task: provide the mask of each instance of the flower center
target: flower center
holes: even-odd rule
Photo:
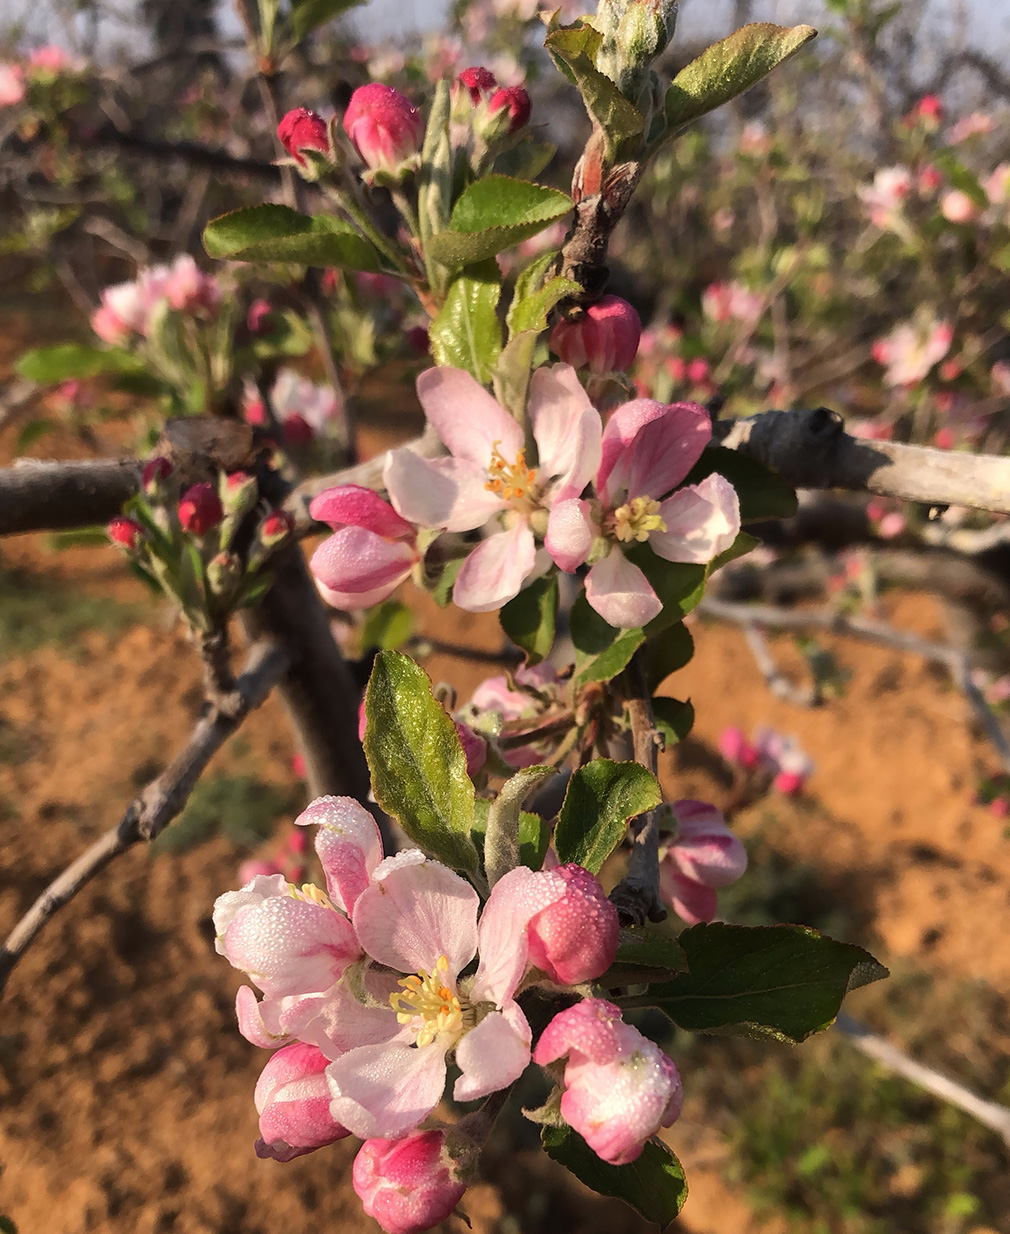
[[[414,1024],[417,1046],[426,1046],[443,1033],[460,1034],[464,1028],[465,1010],[460,998],[448,983],[448,958],[443,955],[438,960],[433,971],[420,970],[418,974],[403,978],[398,983],[403,989],[389,995],[390,1002],[400,1024]]]
[[[645,542],[652,531],[666,531],[666,523],[659,514],[660,504],[657,500],[647,497],[636,497],[628,503],[617,508],[612,515],[612,531],[618,541],[625,542],[637,541]]]
[[[525,448],[520,449],[514,463],[509,463],[501,453],[499,447],[500,443],[496,441],[493,446],[491,458],[488,468],[490,479],[485,485],[486,489],[499,495],[505,502],[515,505],[532,507],[534,503],[532,491],[536,478],[536,469],[528,467],[525,458]]]
[[[288,893],[294,898],[299,899],[336,911],[334,906],[325,891],[311,883],[306,883],[299,889],[292,885]]]

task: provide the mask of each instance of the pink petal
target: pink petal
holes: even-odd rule
[[[727,826],[721,812],[716,807],[700,801],[686,800],[676,802],[672,807],[678,826],[676,839],[668,851],[669,857],[685,876],[710,888],[716,888],[728,885],[739,879],[747,869],[747,853],[741,841]]]
[[[314,1045],[298,1042],[285,1047],[272,1056],[262,1071],[254,1091],[254,1103],[260,1117],[259,1128],[264,1152],[257,1150],[259,1155],[286,1161],[347,1136],[348,1131],[333,1119],[330,1112],[330,1090],[324,1074],[328,1060]]]
[[[620,406],[610,418],[603,435],[601,464],[597,481],[598,493],[609,507],[622,504],[625,499],[640,496],[662,497],[683,480],[697,461],[711,438],[711,421],[705,409],[696,403],[661,404],[653,400],[639,399]]]
[[[521,521],[506,530],[492,534],[472,551],[464,563],[453,589],[453,601],[458,607],[471,612],[494,611],[516,596],[535,565],[536,549],[533,533],[525,522]]]
[[[614,545],[607,557],[593,566],[586,577],[585,586],[586,598],[591,607],[611,625],[621,628],[635,628],[645,625],[662,611],[662,605],[643,572],[635,565],[627,560],[619,549]]]
[[[697,485],[681,489],[661,503],[659,512],[666,525],[666,530],[651,532],[649,544],[657,554],[669,561],[706,564],[731,546],[739,533],[741,524],[738,496],[732,485],[720,475],[714,473]]]
[[[427,417],[454,458],[477,464],[486,471],[496,446],[507,460],[513,461],[523,445],[523,432],[518,424],[468,372],[451,367],[434,367],[420,374],[416,382],[418,397]]]
[[[363,528],[348,526],[324,540],[315,551],[310,561],[310,570],[321,584],[331,590],[352,595],[363,595],[385,587],[393,588],[409,574],[418,559],[415,549],[402,541],[389,541]]]
[[[621,1010],[617,1005],[601,999],[583,999],[555,1015],[543,1031],[533,1052],[533,1059],[538,1065],[545,1066],[567,1055],[579,1056],[599,1064],[608,1064],[631,1052],[625,1048],[635,1043],[634,1031],[623,1022]]]
[[[250,1043],[265,1049],[275,1049],[292,1040],[287,1033],[274,1034],[267,1029],[260,1012],[260,1004],[251,986],[242,985],[237,992],[235,1009],[239,1032]]]
[[[562,894],[563,890],[543,883],[536,873],[523,866],[519,866],[506,874],[496,883],[482,912],[478,929],[479,964],[471,990],[471,997],[475,1002],[488,1001],[500,1007],[512,997],[526,969],[528,953],[526,926],[531,917],[544,906]]]
[[[385,995],[385,1006],[367,1006],[357,1000],[343,981],[321,996],[306,996],[298,1008],[291,1008],[281,1023],[290,1023],[292,1035],[317,1045],[328,1058],[335,1059],[356,1048],[389,1042],[399,1039],[407,1043],[414,1038],[410,1027],[400,1025],[392,1008],[388,1003],[388,996],[392,989],[398,989],[393,978],[386,973],[386,981],[375,989],[368,988],[369,995]],[[314,1005],[309,1003],[309,998],[315,999]],[[366,977],[366,988],[370,985]]]
[[[533,433],[538,449],[538,473],[542,483],[553,480],[548,503],[579,495],[596,473],[600,465],[602,428],[599,412],[594,408],[570,365],[559,364],[538,369],[532,376],[528,406]]]
[[[322,584],[319,580],[315,579],[316,588],[324,602],[334,608],[349,611],[359,611],[373,606],[388,598],[395,590],[401,580],[394,580],[371,591],[354,593],[337,591]]]
[[[716,891],[685,875],[667,858],[660,864],[660,896],[664,903],[669,904],[677,915],[689,925],[713,921],[718,912]]]
[[[507,1087],[518,1079],[530,1061],[531,1031],[519,1005],[512,1003],[510,1016],[496,1011],[485,1016],[478,1025],[464,1036],[456,1048],[456,1062],[462,1073],[454,1085],[453,1096],[456,1101],[472,1101]]]
[[[295,821],[298,826],[320,826],[315,838],[315,847],[324,871],[328,893],[333,903],[346,913],[350,913],[358,896],[368,884],[371,874],[382,859],[381,839],[375,819],[359,802],[349,797],[325,796],[314,800]]]
[[[477,915],[480,898],[468,882],[446,867],[415,850],[407,850],[383,861],[374,871],[372,884],[358,897],[353,914],[354,928],[362,947],[376,961],[402,973],[431,972],[444,954],[449,963],[449,979],[453,984],[460,970],[471,960],[477,948]]]
[[[442,1096],[446,1078],[445,1045],[436,1041],[422,1048],[396,1043],[363,1046],[353,1050],[331,1063],[326,1072],[332,1096],[331,1113],[335,1120],[363,1139],[375,1137],[395,1138],[415,1127],[428,1116]]]
[[[310,504],[309,513],[314,520],[328,524],[335,530],[342,526],[351,525],[365,528],[386,539],[414,539],[415,528],[397,514],[393,508],[370,489],[355,485],[345,485],[328,489],[317,495]]]
[[[486,488],[489,477],[486,463],[482,466],[456,458],[424,459],[406,448],[389,452],[384,469],[384,482],[393,505],[402,516],[418,526],[456,531],[470,530],[481,526],[504,505],[501,498]]]
[[[595,529],[590,515],[590,502],[576,498],[569,498],[556,504],[550,512],[545,546],[551,557],[563,572],[572,573],[588,559],[595,533]]]

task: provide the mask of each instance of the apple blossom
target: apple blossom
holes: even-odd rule
[[[974,200],[964,191],[957,189],[950,189],[943,194],[940,201],[940,210],[945,219],[956,224],[965,224],[974,221],[981,212],[980,208]]]
[[[451,1215],[466,1189],[458,1164],[448,1151],[446,1131],[435,1129],[411,1133],[400,1139],[371,1138],[365,1141],[355,1159],[352,1175],[354,1190],[361,1200],[365,1213],[377,1221],[388,1234],[420,1234]]]
[[[890,386],[913,386],[926,377],[932,367],[945,357],[951,346],[954,335],[953,327],[949,322],[927,318],[901,323],[887,336],[875,342],[872,349],[873,358],[887,369],[883,381]]]
[[[872,185],[863,187],[858,190],[858,195],[868,210],[871,221],[878,229],[885,230],[894,227],[901,213],[903,201],[910,195],[913,185],[913,177],[911,171],[906,167],[900,165],[880,169],[876,172]]]
[[[660,869],[660,897],[688,924],[714,920],[717,908],[715,889],[733,883],[743,875],[747,866],[747,855],[743,844],[729,829],[721,812],[714,806],[696,800],[681,800],[672,804],[671,810],[678,826],[674,836],[662,849]]]
[[[541,1036],[533,1053],[534,1061],[543,1066],[566,1057],[561,1114],[602,1160],[619,1166],[634,1161],[641,1153],[647,1140],[662,1127],[673,1125],[680,1113],[683,1097],[679,1073],[671,1060],[635,1028],[624,1023],[618,1006],[600,999],[584,999],[554,1016]]]
[[[314,498],[310,505],[310,514],[315,520],[329,524],[335,533],[316,548],[310,561],[310,568],[322,597],[335,607],[352,610],[369,607],[388,597],[420,561],[415,528],[372,490],[352,484],[326,490]]]
[[[259,1118],[260,1138],[255,1145],[257,1156],[287,1162],[345,1137],[350,1133],[334,1121],[330,1113],[329,1090],[324,1073],[329,1061],[317,1046],[301,1042],[294,1042],[277,1050],[267,1062],[256,1085],[254,1099]]]
[[[24,72],[21,65],[14,63],[0,63],[0,107],[16,106],[23,102],[27,94],[27,90],[24,80]]]
[[[107,528],[107,534],[113,542],[129,550],[136,549],[145,538],[146,534],[142,525],[132,518],[122,517],[116,517],[111,520]]]
[[[546,712],[558,698],[560,692],[557,671],[547,661],[535,666],[522,665],[515,670],[511,680],[503,674],[489,678],[479,685],[460,714],[478,728],[485,728],[488,722],[484,717],[494,717],[493,728],[485,729],[500,737],[519,738],[524,728],[535,729]],[[513,740],[499,745],[498,752],[507,764],[516,769],[528,767],[544,761],[557,742],[556,738],[519,744]]]
[[[642,326],[638,313],[629,302],[618,296],[607,295],[587,309],[583,317],[577,321],[560,320],[549,337],[550,349],[565,362],[576,368],[588,367],[592,373],[598,375],[629,370],[634,362],[641,336]]]
[[[391,451],[384,467],[384,481],[393,506],[402,517],[422,527],[456,531],[476,529],[496,515],[504,515],[504,526],[474,549],[463,564],[454,587],[453,602],[467,611],[492,611],[516,596],[536,566],[536,537],[546,531],[548,513],[556,503],[580,494],[600,464],[601,421],[570,365],[557,365],[538,369],[531,378],[528,411],[539,458],[537,468],[527,465],[522,428],[468,372],[450,367],[427,369],[417,380],[418,396],[428,419],[451,454],[449,458],[425,459],[406,448]]]
[[[554,889],[561,889],[561,894],[531,917],[527,926],[530,962],[559,984],[576,985],[599,977],[613,964],[617,949],[619,926],[617,909],[607,897],[595,876],[574,863],[567,863],[544,872],[540,881],[541,894],[554,894]]]

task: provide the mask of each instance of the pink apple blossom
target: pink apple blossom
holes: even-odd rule
[[[584,999],[556,1015],[543,1032],[534,1051],[534,1060],[542,1066],[567,1057],[560,1111],[567,1123],[577,1131],[602,1160],[617,1165],[627,1164],[640,1156],[646,1141],[662,1127],[673,1125],[680,1113],[683,1099],[680,1077],[672,1060],[635,1028],[624,1023],[618,1006],[600,999]]]
[[[617,909],[607,897],[595,876],[574,863],[566,863],[543,873],[540,882],[541,894],[561,893],[531,918],[527,926],[530,962],[559,984],[576,985],[600,977],[613,963],[617,951],[619,927]]]
[[[308,168],[309,164],[303,152],[307,149],[330,157],[332,152],[328,125],[318,114],[304,107],[300,107],[286,113],[278,125],[277,136],[287,153],[301,168]]]
[[[950,189],[943,194],[940,201],[940,210],[945,219],[956,224],[965,224],[974,221],[981,212],[980,208],[974,200],[964,191],[957,189]]]
[[[412,1133],[397,1140],[376,1138],[366,1140],[355,1159],[352,1175],[353,1185],[367,1215],[375,1219],[388,1234],[420,1234],[448,1217],[453,1211],[466,1190],[459,1166],[450,1154],[446,1132],[436,1129]]]
[[[996,122],[992,116],[985,112],[975,111],[963,117],[958,121],[947,131],[946,140],[949,145],[956,145],[974,136],[986,135],[995,130]]]
[[[510,740],[498,746],[498,752],[509,766],[519,769],[541,763],[557,744],[557,738],[520,744],[515,743],[524,730],[537,728],[549,709],[559,700],[558,674],[551,664],[545,662],[535,666],[521,666],[515,670],[511,680],[504,675],[493,676],[481,683],[459,715],[479,729]]]
[[[27,94],[27,89],[24,79],[24,72],[21,65],[14,63],[0,63],[0,107],[16,106],[23,102]]]
[[[310,561],[310,568],[322,597],[334,607],[351,610],[367,608],[388,597],[420,561],[415,528],[372,490],[354,485],[345,485],[326,490],[314,498],[309,507],[312,518],[330,525],[336,533],[318,546]]]
[[[723,814],[716,807],[700,801],[683,800],[673,803],[671,808],[677,825],[673,838],[663,846],[660,870],[660,896],[688,924],[714,920],[717,910],[716,889],[731,884],[741,877],[747,866],[747,855],[743,844],[727,827]]]
[[[710,284],[703,293],[701,301],[703,313],[711,320],[717,323],[736,321],[749,324],[757,321],[764,308],[764,300],[760,293],[750,291],[739,282],[732,281]]]
[[[255,1145],[257,1156],[287,1162],[347,1136],[349,1132],[334,1121],[330,1113],[330,1094],[325,1075],[328,1059],[316,1046],[299,1041],[278,1049],[267,1062],[256,1085],[254,1099],[259,1118],[260,1138]]]
[[[63,48],[57,45],[46,45],[32,50],[28,56],[28,66],[39,73],[54,77],[66,72],[79,72],[84,66],[84,61],[68,52]]]
[[[997,166],[987,178],[982,182],[990,203],[994,205],[1006,205],[1010,200],[1010,163],[1002,163]]]
[[[450,367],[427,369],[417,380],[418,396],[427,416],[451,454],[449,458],[425,459],[405,448],[391,451],[383,473],[391,503],[402,517],[420,526],[458,532],[478,528],[495,516],[504,516],[502,529],[488,537],[468,555],[455,584],[453,602],[467,611],[492,611],[516,596],[536,566],[536,535],[544,532],[548,513],[556,504],[581,493],[600,464],[601,421],[570,365],[537,369],[531,380],[528,410],[539,458],[537,468],[527,464],[521,427],[468,372]]]
[[[624,556],[621,545],[647,542],[656,554],[667,561],[706,564],[732,544],[740,530],[739,504],[734,488],[717,473],[667,496],[689,474],[711,437],[711,422],[705,409],[695,403],[664,404],[640,398],[618,408],[611,416],[603,435],[601,464],[596,479],[596,504],[573,496],[558,502],[551,511],[545,545],[557,566],[569,574],[592,557],[595,561],[585,580],[585,594],[590,606],[612,625],[627,628],[643,626],[660,613],[662,604],[642,570]]]
[[[879,169],[876,173],[872,185],[858,189],[858,195],[867,208],[872,224],[882,230],[892,229],[901,214],[904,201],[911,193],[914,182],[912,172],[905,166],[893,166]]]
[[[161,290],[172,309],[191,315],[202,314],[213,315],[219,307],[222,296],[221,286],[214,276],[200,270],[192,256],[184,253],[179,255],[168,269]]]
[[[932,367],[942,360],[950,349],[954,335],[953,326],[948,322],[924,317],[913,322],[900,323],[886,338],[877,340],[873,348],[873,358],[887,369],[883,381],[890,386],[912,386],[924,379]]]

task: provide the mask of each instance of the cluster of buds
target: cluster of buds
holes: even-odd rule
[[[637,1159],[648,1139],[677,1118],[682,1102],[681,1080],[672,1061],[590,988],[614,963],[618,942],[618,914],[594,875],[574,864],[512,869],[495,883],[484,906],[468,881],[415,849],[385,859],[372,814],[350,797],[323,797],[312,803],[295,822],[301,827],[316,826],[315,846],[327,888],[291,885],[282,874],[257,875],[240,890],[220,896],[213,910],[218,951],[257,985],[263,997],[243,986],[235,1002],[240,1032],[254,1044],[277,1051],[265,1067],[254,1096],[261,1123],[257,1154],[285,1162],[352,1134],[364,1141],[355,1160],[352,1182],[366,1210],[390,1234],[416,1234],[448,1216],[462,1197],[501,1101],[497,1098],[450,1128],[426,1125],[447,1084],[447,1057],[455,1059],[454,1100],[470,1103],[509,1090],[532,1060],[545,1068],[558,1087],[539,1117],[575,1128],[603,1161],[621,1165]],[[533,989],[537,999],[558,998],[562,1006],[535,1040],[523,1003]]]
[[[799,745],[795,738],[785,737],[769,728],[756,729],[753,741],[749,740],[740,728],[730,727],[721,734],[718,748],[726,760],[751,776],[762,777],[778,791],[790,796],[800,795],[807,779],[814,769],[814,763]]]
[[[488,168],[495,155],[502,152],[520,138],[530,121],[532,105],[528,92],[520,85],[500,87],[493,73],[483,66],[473,66],[462,70],[453,86],[451,100],[453,144],[460,149],[469,149],[469,159],[475,176]]]
[[[148,339],[162,315],[170,310],[191,317],[212,318],[217,312],[222,300],[222,288],[215,277],[200,270],[190,255],[181,253],[171,264],[142,268],[135,280],[107,287],[102,291],[100,305],[91,318],[92,329],[103,341],[116,346],[126,344],[135,334]]]
[[[624,96],[637,104],[648,101],[652,84],[652,64],[668,45],[675,31],[679,0],[602,0],[591,23],[604,36],[596,61],[597,69],[613,81]]]
[[[237,607],[254,603],[270,583],[264,569],[270,555],[291,536],[294,524],[290,514],[280,509],[261,512],[259,486],[255,477],[244,472],[221,473],[217,484],[202,480],[182,490],[170,461],[156,456],[143,465],[140,493],[127,504],[125,515],[112,520],[107,529],[110,540],[126,550],[135,568],[176,601],[194,630],[212,632]],[[239,552],[237,547],[238,531],[252,518],[256,523]]]

